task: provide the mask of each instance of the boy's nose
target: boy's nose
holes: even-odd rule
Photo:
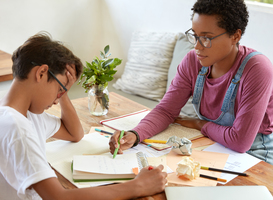
[[[59,102],[59,98],[58,98],[52,103],[55,105],[57,105]]]

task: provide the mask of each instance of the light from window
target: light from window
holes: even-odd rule
[[[273,0],[246,0],[249,1],[254,1],[264,3],[273,4]]]

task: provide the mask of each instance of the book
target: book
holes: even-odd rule
[[[75,155],[73,158],[73,163],[72,167],[73,171],[72,176],[74,182],[106,181],[127,180],[133,179],[142,168],[148,166],[148,163],[146,158],[142,152],[126,154],[118,154],[113,160],[113,156],[110,153],[98,155]]]
[[[97,181],[84,182],[74,181],[73,178],[72,162],[75,155],[103,155],[109,153],[109,137],[106,137],[97,132],[92,131],[92,127],[89,134],[84,135],[81,141],[77,142],[78,143],[68,141],[58,140],[46,143],[46,154],[47,160],[53,168],[61,174],[74,185],[79,188],[88,187],[98,184],[109,184],[115,182],[123,182],[127,180],[102,181],[95,182]],[[151,154],[151,150],[146,151],[147,148],[132,148],[125,151],[123,155],[128,154],[141,152],[144,154],[139,153],[137,157],[138,159],[138,165],[139,169],[145,166],[151,165],[156,166],[160,164],[164,165],[164,169],[167,169],[166,158],[164,157],[154,157],[150,158],[145,156],[156,156]]]
[[[226,200],[255,200],[259,199],[266,200],[271,200],[273,199],[271,194],[266,186],[254,185],[256,186],[235,186],[213,187],[209,186],[203,187],[167,187],[165,188],[165,192],[167,200],[175,200],[180,199],[177,197],[188,197],[185,199],[190,200],[219,200],[217,199]]]
[[[138,124],[150,111],[146,109],[136,112],[125,115],[100,121],[101,124],[106,126],[115,130],[130,130],[136,127]],[[185,127],[178,124],[170,124],[167,129],[150,138],[150,139],[161,140],[168,140],[168,138],[175,135],[176,136],[180,138],[184,137],[190,140],[198,139],[199,138],[204,137],[202,133],[198,130],[190,128]],[[157,150],[163,150],[171,147],[166,144],[152,143],[144,143],[146,144]]]

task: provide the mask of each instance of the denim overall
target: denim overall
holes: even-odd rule
[[[208,67],[202,67],[197,77],[193,97],[192,103],[195,110],[197,114],[200,119],[208,121],[224,126],[232,126],[235,119],[234,110],[235,100],[238,88],[238,86],[246,64],[252,56],[262,54],[258,52],[252,52],[244,59],[232,81],[225,95],[223,103],[221,109],[221,114],[216,120],[212,120],[205,117],[200,114],[200,104],[203,91],[203,88],[207,72],[208,74]],[[258,133],[250,149],[250,150],[246,152],[266,162],[273,164],[273,134],[266,135]]]

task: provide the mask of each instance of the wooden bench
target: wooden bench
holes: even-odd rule
[[[9,54],[5,52],[0,50],[0,82],[11,80],[13,79],[12,70],[12,65],[11,54]]]

